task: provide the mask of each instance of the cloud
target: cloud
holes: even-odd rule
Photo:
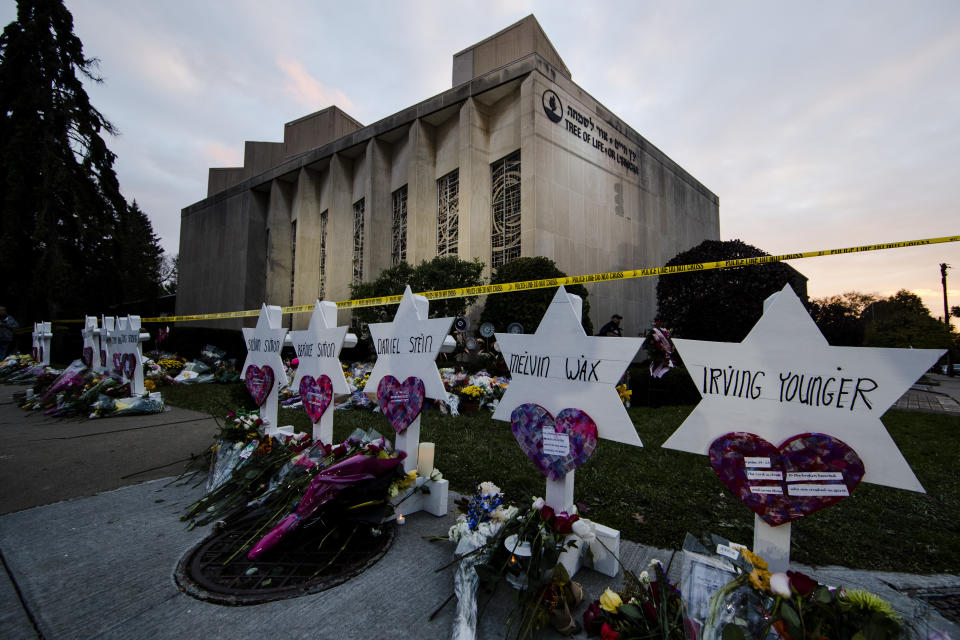
[[[315,79],[307,70],[300,61],[283,55],[278,55],[275,60],[277,66],[284,74],[283,90],[289,97],[313,111],[334,105],[349,113],[355,110],[353,101],[339,89],[327,86]]]
[[[210,141],[203,146],[203,150],[204,158],[210,162],[211,166],[220,167],[236,167],[243,166],[243,151],[239,146],[235,147],[229,147],[214,141]]]

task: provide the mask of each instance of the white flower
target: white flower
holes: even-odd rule
[[[540,497],[535,497],[532,504],[533,509],[540,511],[545,505],[545,500]]]
[[[640,581],[644,583],[645,584],[649,584],[650,580],[648,571],[644,570],[640,575],[639,577]]]
[[[591,521],[584,519],[580,519],[572,524],[572,532],[581,539],[588,542],[596,537],[593,524]]]
[[[488,481],[480,483],[479,488],[482,496],[491,497],[501,494],[501,489],[491,482]]]
[[[784,573],[777,572],[771,575],[770,580],[770,589],[776,594],[788,598],[792,595],[790,586],[789,577]]]
[[[438,468],[434,468],[431,472],[429,476],[429,480],[437,482],[443,479],[443,475]]]
[[[514,506],[510,506],[505,508],[500,504],[491,515],[495,519],[502,522],[506,522],[515,516],[518,512],[518,508]]]

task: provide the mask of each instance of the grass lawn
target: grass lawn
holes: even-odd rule
[[[864,483],[843,502],[792,524],[792,560],[816,566],[836,564],[852,568],[927,573],[960,572],[960,479],[955,466],[960,446],[960,418],[937,414],[889,411],[882,420],[927,491],[926,495]],[[659,447],[692,410],[692,406],[629,409],[629,413],[645,446],[641,449],[602,439],[591,459],[576,471],[575,499],[587,507],[586,517],[620,530],[625,539],[662,548],[679,548],[687,532],[702,538],[712,532],[751,546],[754,514],[728,492],[714,475],[707,457],[663,449]],[[490,480],[505,490],[508,500],[519,504],[545,492],[545,480],[517,446],[507,423],[490,420],[489,412],[452,418],[430,409],[422,415],[421,440],[437,443],[436,463],[455,491],[468,494],[479,481]],[[164,399],[171,404],[221,416],[249,399],[241,384],[164,388]],[[334,438],[342,441],[357,427],[372,428],[392,439],[393,432],[382,415],[364,411],[337,411]],[[300,410],[280,410],[279,424],[293,424],[300,430],[310,430],[309,418]]]

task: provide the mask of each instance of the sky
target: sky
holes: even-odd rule
[[[191,0],[66,0],[87,56],[99,58],[103,84],[87,86],[92,102],[121,132],[109,141],[122,190],[148,214],[167,253],[178,251],[180,209],[205,198],[208,167],[242,166],[244,140],[282,141],[284,123],[334,104],[367,125],[451,88],[452,55],[533,13],[579,85],[719,196],[721,239],[740,239],[774,255],[960,234],[960,3],[953,0],[892,1],[880,0],[769,2],[759,0],[559,3],[524,0],[451,1]],[[809,278],[808,293],[817,298],[854,290],[888,296],[903,288],[919,294],[935,318],[944,315],[939,263],[954,265],[948,276],[950,306],[960,305],[960,242],[789,262]],[[0,5],[2,25],[16,18],[15,2],[4,0]],[[621,265],[626,269],[661,265]]]

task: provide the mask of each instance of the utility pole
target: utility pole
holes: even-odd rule
[[[944,321],[946,324],[948,335],[950,335],[951,329],[950,317],[947,292],[947,270],[951,267],[946,263],[940,263],[940,267],[944,306]],[[953,369],[952,356],[951,352],[948,347],[947,356],[947,375],[953,377],[955,374]]]

